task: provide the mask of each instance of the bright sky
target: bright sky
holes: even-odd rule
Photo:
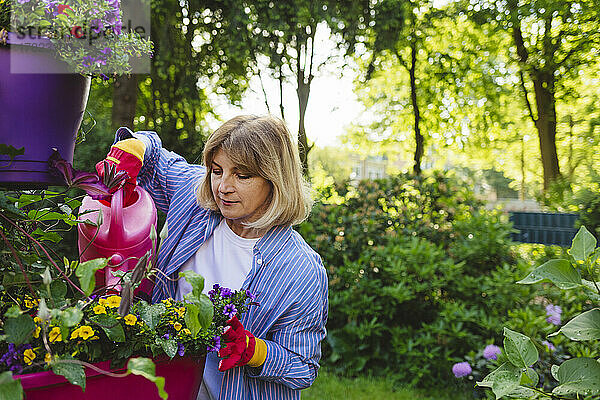
[[[320,147],[337,144],[337,139],[344,131],[345,126],[358,118],[365,108],[358,102],[353,92],[353,80],[356,74],[351,68],[347,67],[342,70],[343,59],[335,59],[327,64],[315,77],[312,82],[305,122],[305,127],[309,141]],[[241,108],[231,105],[224,96],[214,95],[210,97],[219,115],[225,120],[240,114],[268,114],[259,77],[254,77],[250,83],[250,89],[243,99]],[[298,133],[298,103],[296,95],[296,86],[294,82],[289,82],[284,85],[284,102],[286,122],[291,132]],[[268,76],[267,71],[263,71],[263,82],[269,101],[269,106],[272,114],[280,117],[279,106],[279,88],[277,80]],[[334,45],[328,38],[328,29],[321,26],[317,30],[315,60],[322,60],[334,50]],[[216,129],[220,123],[215,121],[210,124],[212,129]]]
[[[353,81],[356,76],[353,68],[347,66],[342,70],[343,61],[340,57],[331,61],[320,71],[316,73],[312,82],[305,122],[305,127],[309,141],[320,147],[339,144],[338,137],[343,134],[348,124],[358,120],[368,120],[373,119],[357,99],[353,91]],[[237,115],[244,114],[256,114],[260,115],[268,113],[259,77],[255,77],[250,83],[250,89],[242,101],[241,109],[231,105],[224,96],[214,95],[210,98],[218,113],[224,121]],[[284,95],[285,119],[290,131],[298,133],[298,103],[296,95],[296,84],[289,81],[284,87]],[[329,38],[329,29],[323,24],[317,28],[315,43],[315,57],[317,64],[322,61],[330,54],[335,51],[335,46]],[[269,106],[272,114],[279,116],[279,88],[277,80],[268,76],[266,70],[263,74],[263,83],[269,99]],[[434,0],[433,5],[438,8],[442,7],[452,0]],[[210,125],[213,130],[220,126],[220,121],[212,121]]]

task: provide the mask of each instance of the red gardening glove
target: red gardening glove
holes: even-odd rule
[[[143,164],[145,147],[144,143],[137,139],[133,138],[129,138],[118,142],[112,146],[106,158],[96,164],[96,171],[102,179],[104,176],[104,161],[111,165],[115,165],[116,171],[124,171],[129,175],[123,185],[124,189],[124,201],[127,206],[131,199],[137,183],[137,177]],[[118,187],[111,188],[111,194],[120,188]]]
[[[223,372],[236,366],[242,366],[247,364],[252,358],[255,352],[256,340],[252,334],[246,330],[235,315],[227,323],[227,327],[221,338],[227,346],[220,349],[218,355],[224,359],[219,362],[219,371]]]

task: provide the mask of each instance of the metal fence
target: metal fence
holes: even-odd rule
[[[573,238],[577,232],[575,224],[580,215],[576,214],[555,213],[525,212],[510,212],[510,220],[517,231],[511,234],[511,240],[524,243],[534,243],[558,245],[568,247],[570,246]]]

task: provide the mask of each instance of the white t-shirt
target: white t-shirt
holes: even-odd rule
[[[208,240],[204,242],[194,255],[181,267],[180,271],[191,270],[203,276],[205,280],[203,293],[207,294],[213,287],[215,283],[233,290],[239,290],[252,267],[253,247],[260,238],[242,238],[232,231],[223,218]],[[192,291],[191,285],[181,278],[178,284],[176,300],[182,300],[184,295]]]

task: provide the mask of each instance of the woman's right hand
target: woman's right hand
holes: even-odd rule
[[[143,162],[146,145],[140,140],[133,138],[123,140],[119,141],[112,146],[105,159],[96,164],[96,170],[99,176],[103,179],[105,173],[104,168],[105,162],[115,167],[116,171],[125,171],[129,177],[125,180],[124,187],[125,191],[124,196],[126,205],[130,197],[133,193],[137,184],[136,180],[142,166]],[[112,193],[119,188],[113,188]]]

